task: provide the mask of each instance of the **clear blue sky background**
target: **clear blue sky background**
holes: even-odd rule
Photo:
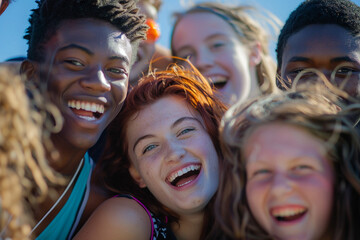
[[[29,24],[28,19],[31,11],[30,10],[36,7],[35,0],[15,0],[0,17],[0,30],[1,34],[0,39],[0,61],[4,61],[9,58],[26,55],[26,51],[27,47],[26,42],[23,38],[24,33]],[[159,22],[162,34],[159,43],[165,47],[169,47],[170,32],[173,24],[172,13],[183,10],[185,6],[191,2],[204,2],[204,0],[163,0],[163,4],[159,16]],[[291,11],[295,9],[303,0],[228,0],[218,1],[221,2],[227,2],[259,6],[271,12],[284,22],[287,18]],[[355,3],[360,4],[360,0],[353,0]],[[272,50],[274,53],[274,44],[271,45]],[[209,0],[213,2],[218,0]]]

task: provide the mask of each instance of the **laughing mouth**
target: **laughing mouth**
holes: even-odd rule
[[[297,207],[289,207],[275,208],[270,210],[270,213],[277,221],[282,222],[288,222],[297,220],[304,216],[306,214],[307,210],[305,207],[299,206],[295,206]]]
[[[91,102],[74,100],[70,100],[69,102],[68,100],[68,107],[79,117],[86,120],[91,121],[99,119],[103,114],[105,109],[104,105],[99,104]]]
[[[177,187],[181,187],[186,185],[190,183],[195,180],[200,173],[201,167],[201,165],[197,164],[193,164],[188,166],[187,166],[182,169],[175,172],[174,172],[167,177],[167,181],[173,186]]]
[[[209,77],[210,81],[211,79],[211,84],[216,88],[218,89],[222,89],[226,84],[228,81],[228,79],[224,77],[220,76],[212,76],[214,77]]]

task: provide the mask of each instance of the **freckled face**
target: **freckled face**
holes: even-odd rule
[[[129,144],[128,152],[134,167],[142,178],[140,186],[147,187],[160,202],[180,215],[185,214],[190,214],[202,212],[205,207],[217,190],[219,179],[219,175],[218,156],[210,137],[204,126],[201,116],[183,99],[177,96],[169,96],[160,99],[142,110],[128,123],[127,132],[127,140]]]
[[[105,128],[120,110],[127,93],[127,89],[132,50],[129,39],[116,28],[103,21],[91,19],[78,19],[76,20],[64,20],[60,25],[55,35],[44,44],[45,61],[40,66],[40,79],[47,82],[47,89],[52,101],[60,110],[64,118],[64,126],[60,133],[56,135],[55,140],[60,138],[62,143],[66,142],[69,148],[82,149],[87,149],[95,143]]]
[[[291,36],[288,40],[283,52],[281,68],[280,73],[283,78],[293,81],[299,72],[306,69],[315,68],[323,73],[327,79],[331,79],[336,85],[341,87],[352,96],[359,96],[360,90],[360,36],[356,37],[352,36],[347,30],[337,25],[331,24],[317,24],[308,26]],[[314,78],[314,74],[306,74],[299,82],[310,80]],[[334,70],[334,79],[330,76]],[[347,82],[344,81],[348,78]]]
[[[271,123],[259,127],[250,134],[244,148],[244,155],[246,159],[246,171],[247,177],[246,192],[248,204],[253,215],[259,224],[269,233],[277,239],[311,240],[322,239],[327,229],[332,210],[334,177],[333,169],[327,157],[323,142],[300,128],[289,125],[277,123]]]
[[[218,89],[222,99],[228,104],[232,104],[236,100],[245,100],[252,94],[258,94],[249,92],[251,88],[258,89],[257,80],[251,78],[250,69],[255,68],[249,64],[250,52],[248,48],[241,42],[238,35],[232,27],[226,21],[212,13],[205,12],[189,13],[179,21],[174,30],[172,41],[172,49],[175,55],[184,58],[190,57],[190,60],[204,76],[211,80]]]

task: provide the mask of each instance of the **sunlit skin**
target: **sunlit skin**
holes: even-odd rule
[[[256,47],[249,48],[240,41],[239,36],[231,26],[230,24],[220,17],[214,14],[206,12],[198,12],[185,15],[177,24],[175,27],[172,40],[172,49],[176,56],[185,58],[190,57],[190,60],[206,78],[210,79],[218,89],[221,97],[229,106],[237,100],[243,101],[249,97],[258,95],[260,93],[255,74],[255,66],[259,63],[258,52]]]
[[[180,217],[195,215],[199,215],[199,219],[202,219],[204,208],[216,192],[219,181],[219,172],[218,157],[217,153],[200,115],[183,99],[177,96],[168,96],[160,99],[142,110],[129,121],[126,132],[129,156],[133,165],[130,169],[130,173],[138,182],[140,187],[147,187],[158,200],[163,204],[180,215]],[[175,186],[171,184],[171,177],[176,178],[174,174],[180,170],[184,171],[195,172],[190,176],[184,177],[175,184]],[[196,172],[184,169],[188,167],[197,168]]]
[[[244,149],[244,156],[246,160],[246,172],[247,176],[246,191],[247,200],[251,211],[256,220],[266,231],[277,239],[288,240],[312,240],[327,239],[328,226],[332,208],[333,198],[334,172],[327,156],[323,141],[313,136],[301,128],[282,123],[269,123],[256,128],[246,139]]]
[[[322,72],[329,80],[332,72],[339,66],[342,65],[336,72],[335,84],[339,86],[343,83],[350,72],[351,74],[348,83],[344,85],[344,90],[353,96],[358,96],[360,88],[359,82],[360,78],[360,36],[354,37],[345,29],[337,25],[331,24],[315,24],[306,27],[293,35],[289,38],[283,52],[281,68],[278,71],[284,79],[294,80],[298,73],[305,69],[315,68]],[[301,81],[315,76],[307,74]]]
[[[64,173],[72,174],[77,167],[79,162],[89,147],[94,145],[105,128],[119,112],[126,96],[132,51],[129,39],[113,26],[103,21],[91,19],[78,19],[76,20],[64,20],[54,35],[44,45],[44,60],[42,64],[32,62],[39,73],[35,77],[47,82],[47,90],[51,100],[60,110],[64,118],[64,125],[60,133],[53,134],[52,138],[56,147],[60,152],[62,161],[57,161],[53,167]],[[90,105],[93,110],[85,110],[86,104]]]

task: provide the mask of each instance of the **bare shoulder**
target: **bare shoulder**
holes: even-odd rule
[[[135,240],[141,239],[148,240],[151,234],[151,222],[147,213],[144,208],[135,201],[135,200],[122,197],[118,197],[109,199],[102,203],[94,212],[75,237],[74,240],[83,239],[102,239],[107,240],[114,239],[118,240],[122,239]]]

